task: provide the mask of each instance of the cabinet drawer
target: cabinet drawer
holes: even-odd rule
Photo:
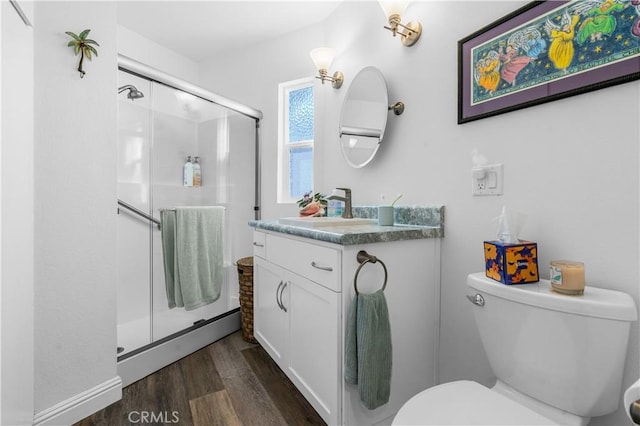
[[[265,239],[266,235],[261,232],[253,231],[253,252],[254,256],[259,256],[257,257],[265,258]]]
[[[340,292],[340,260],[338,251],[333,249],[299,241],[281,237],[270,235],[266,235],[267,259],[268,260],[334,291]]]

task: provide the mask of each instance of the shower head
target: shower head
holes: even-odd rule
[[[130,85],[127,85],[123,86],[118,89],[118,93],[121,93],[126,90],[130,90],[127,94],[127,98],[133,100],[138,99],[144,97],[144,94],[135,87],[136,86]]]

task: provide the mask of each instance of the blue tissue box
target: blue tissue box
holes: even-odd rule
[[[486,276],[500,282],[508,285],[530,283],[539,281],[537,256],[537,245],[535,242],[521,240],[517,243],[504,243],[500,241],[484,241],[485,268]]]

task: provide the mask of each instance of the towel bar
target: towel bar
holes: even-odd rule
[[[121,206],[130,211],[150,221],[155,224],[159,228],[157,229],[161,229],[161,221],[153,217],[131,205],[119,199],[117,201],[117,205]],[[118,215],[119,213],[119,207],[118,209]]]
[[[360,294],[358,290],[357,283],[358,275],[363,266],[369,262],[374,263],[380,263],[384,270],[385,275],[383,284],[382,291],[384,291],[387,285],[388,273],[386,266],[380,259],[375,256],[368,254],[366,251],[362,250],[357,253],[356,259],[360,263],[355,273],[354,280],[354,288],[356,295]]]
[[[178,209],[174,207],[175,208],[160,208],[159,210],[160,212],[167,211],[175,211]],[[222,207],[224,211],[225,210],[226,212],[227,208],[226,207]],[[208,207],[217,207],[215,206],[205,206]],[[199,207],[197,206],[188,206],[191,207]]]

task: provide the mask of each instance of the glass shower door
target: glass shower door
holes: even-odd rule
[[[161,229],[151,221],[122,208],[118,219],[119,261],[118,305],[118,346],[124,348],[120,356],[149,345],[228,313],[239,307],[237,275],[232,261],[250,255],[251,228],[246,223],[254,218],[256,120],[183,91],[120,70],[119,86],[132,84],[144,93],[144,97],[131,100],[121,93],[119,100],[119,132],[118,197],[150,218],[161,219],[161,210],[185,206],[224,206],[224,277],[220,298],[211,304],[189,311],[179,307],[169,309],[165,281]],[[200,157],[201,186],[184,186],[183,168],[188,157]]]
[[[152,163],[152,209],[154,217],[160,217],[161,209],[174,209],[181,206],[222,206],[229,212],[228,195],[228,136],[218,130],[224,127],[229,115],[226,109],[210,102],[176,89],[158,83],[154,89],[153,107],[154,111]],[[214,303],[189,311],[179,307],[170,310],[166,292],[161,233],[156,230],[153,234],[152,284],[153,302],[153,341],[158,340],[198,323],[215,317],[228,311],[230,307],[228,289],[223,287],[230,280],[226,273],[220,298]],[[198,157],[201,173],[200,186],[184,186],[183,167],[189,156],[193,162]],[[229,265],[231,242],[228,237],[224,240],[226,270]],[[225,235],[230,235],[227,225]]]
[[[122,354],[151,343],[151,313],[149,285],[151,274],[151,241],[152,223],[124,208],[119,208],[118,223],[118,274],[117,297],[118,353]],[[131,83],[144,93],[145,97],[132,101],[123,94],[119,95],[118,114],[119,125],[118,132],[118,199],[144,212],[150,212],[151,206],[150,192],[151,182],[151,146],[152,138],[151,83],[147,80],[120,71],[119,76],[120,87]]]

